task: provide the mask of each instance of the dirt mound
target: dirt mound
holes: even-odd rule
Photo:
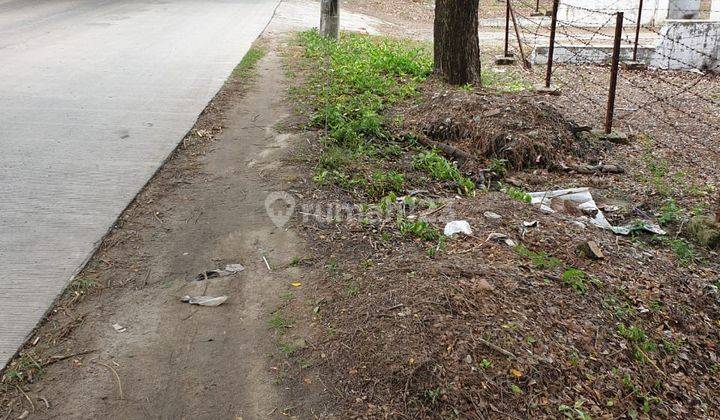
[[[567,119],[557,110],[540,97],[528,94],[489,94],[461,91],[447,91],[440,93],[434,89],[429,89],[422,101],[404,110],[404,129],[437,142],[445,143],[478,157],[481,161],[504,160],[506,168],[514,170],[533,168],[554,168],[575,160],[600,146],[588,136],[576,135],[586,129]]]

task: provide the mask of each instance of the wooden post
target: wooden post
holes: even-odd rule
[[[339,0],[321,0],[321,11],[320,34],[323,36],[337,40],[339,37],[339,16],[340,12],[339,7]]]

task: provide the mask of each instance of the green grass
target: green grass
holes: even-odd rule
[[[277,311],[272,314],[272,316],[268,322],[269,327],[277,332],[282,334],[288,329],[292,327],[292,322],[284,318],[280,312]]]
[[[402,154],[408,142],[396,142],[390,130],[392,123],[383,112],[401,100],[416,94],[419,86],[431,72],[432,60],[427,50],[418,44],[381,37],[373,37],[356,34],[342,33],[339,41],[335,42],[319,35],[316,29],[299,34],[297,41],[304,49],[302,64],[309,70],[303,87],[294,91],[310,115],[310,125],[323,131],[322,143],[323,149],[315,170],[314,181],[321,185],[334,184],[357,194],[365,194],[373,198],[379,198],[391,192],[401,193],[405,183],[404,175],[393,171],[367,170],[363,167],[376,165],[380,159],[394,159]]]
[[[266,51],[264,48],[256,46],[252,46],[232,72],[232,76],[236,77],[247,78],[253,76],[255,72],[254,70],[257,63],[260,60],[266,55]]]
[[[402,219],[398,221],[399,230],[402,234],[414,236],[426,241],[439,241],[441,235],[440,231],[431,225],[426,220],[418,219],[412,220]]]
[[[314,126],[328,129],[328,138],[334,143],[353,149],[367,142],[389,138],[382,111],[400,100],[416,93],[419,85],[431,72],[432,60],[426,50],[387,38],[345,33],[341,34],[340,40],[335,42],[319,35],[316,29],[299,34],[299,42],[305,49],[305,59],[312,63],[320,63],[318,69],[310,74],[303,95],[313,110],[312,119]]]
[[[555,257],[550,256],[547,252],[542,251],[538,252],[531,251],[523,245],[518,245],[515,249],[520,255],[529,259],[536,268],[543,269],[551,269],[556,267],[562,264],[561,260]]]
[[[414,158],[413,165],[416,169],[422,170],[429,174],[434,179],[443,181],[450,180],[455,182],[459,193],[466,195],[472,194],[475,190],[475,184],[471,179],[464,177],[454,163],[439,155],[437,151],[434,150],[421,153]]]

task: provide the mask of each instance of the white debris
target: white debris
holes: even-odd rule
[[[588,188],[575,188],[571,189],[530,193],[532,205],[539,205],[541,211],[549,213],[557,213],[552,204],[554,200],[558,200],[573,203],[580,212],[586,215],[590,223],[600,228],[609,230],[617,234],[624,235],[628,235],[634,231],[643,230],[660,235],[664,235],[667,233],[657,225],[647,221],[642,221],[630,225],[620,226],[612,226],[598,207],[595,202]]]
[[[458,221],[454,221],[447,223],[444,229],[444,235],[449,237],[454,235],[458,233],[462,233],[466,235],[472,235],[473,231],[468,221],[463,220]]]
[[[229,296],[210,297],[212,296],[200,296],[194,297],[186,296],[181,299],[182,302],[188,303],[192,305],[204,306],[209,307],[214,307],[219,306],[226,302]]]
[[[119,333],[122,333],[127,331],[127,329],[119,324],[116,323],[112,325],[115,330]]]

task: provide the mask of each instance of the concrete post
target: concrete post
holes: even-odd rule
[[[716,21],[720,21],[720,0],[713,0],[711,4],[710,20]]]
[[[701,0],[674,0],[669,2],[668,19],[699,19],[701,4]]]
[[[339,15],[340,13],[339,0],[321,0],[321,11],[320,34],[328,38],[337,39],[339,38]]]

